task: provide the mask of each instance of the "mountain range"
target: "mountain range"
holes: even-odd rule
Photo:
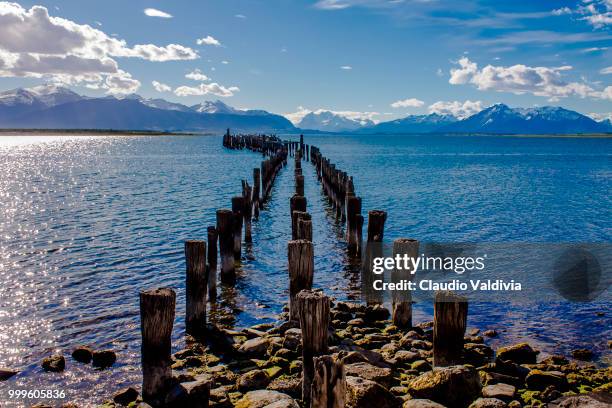
[[[612,123],[608,120],[598,122],[580,113],[559,107],[513,108],[503,104],[496,104],[464,119],[433,113],[426,115],[412,115],[399,119],[375,124],[370,119],[353,119],[336,112],[320,110],[306,114],[295,126],[286,117],[261,110],[243,110],[232,107],[220,101],[208,101],[192,106],[188,106],[158,98],[152,99],[133,94],[121,97],[110,96],[94,98],[80,95],[66,88],[53,85],[44,85],[32,88],[20,88],[0,93],[0,128],[59,129],[96,129],[219,132],[229,128],[237,132],[258,132],[295,133],[304,131],[343,132],[367,134],[444,133],[530,134],[607,133],[612,133]]]

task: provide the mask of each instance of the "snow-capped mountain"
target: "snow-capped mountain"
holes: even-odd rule
[[[49,107],[69,102],[80,100],[85,98],[68,89],[57,85],[42,85],[37,87],[27,88],[18,88],[0,93],[0,105],[4,106],[33,105],[41,105]]]
[[[495,104],[465,119],[440,129],[445,132],[478,133],[503,133],[514,134],[523,133],[530,134],[577,133],[594,133],[607,131],[605,125],[577,112],[558,107],[549,106],[532,108],[511,108],[504,104]]]
[[[259,132],[294,131],[294,127],[286,118],[261,110],[244,111],[235,109],[219,101],[205,103],[200,105],[214,106],[218,109],[204,109],[200,111],[184,105],[167,101],[163,99],[148,99],[136,94],[95,98],[81,96],[65,88],[50,85],[25,89],[21,88],[0,93],[0,128],[37,128],[151,130],[194,131],[224,131],[229,127],[236,131]]]
[[[191,109],[197,112],[202,113],[206,113],[213,114],[217,113],[226,114],[242,114],[243,112],[236,109],[230,106],[219,100],[214,101],[206,101],[202,103],[191,106]]]
[[[404,118],[386,122],[382,122],[376,125],[364,128],[360,130],[360,133],[427,133],[434,132],[443,127],[458,121],[458,119],[450,115],[442,115],[434,113],[426,115],[411,115]]]
[[[333,132],[352,131],[365,126],[370,126],[374,124],[370,119],[353,119],[334,112],[323,110],[318,110],[320,111],[311,112],[305,115],[297,125],[300,129],[307,129]]]

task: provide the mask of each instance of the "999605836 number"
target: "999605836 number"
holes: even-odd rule
[[[8,389],[8,395],[10,399],[62,399],[66,397],[66,394],[64,390],[52,389]]]

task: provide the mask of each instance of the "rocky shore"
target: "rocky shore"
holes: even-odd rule
[[[589,350],[575,350],[571,360],[564,356],[554,355],[538,362],[538,352],[527,343],[511,345],[494,350],[486,344],[488,339],[498,334],[493,330],[470,329],[465,337],[463,365],[432,368],[432,322],[424,322],[408,330],[401,331],[390,323],[388,310],[380,306],[368,306],[338,301],[332,308],[329,335],[330,353],[335,360],[343,360],[346,378],[345,406],[351,408],[421,408],[462,407],[478,408],[529,407],[609,407],[612,402],[612,368],[599,368],[587,362],[592,356]],[[266,408],[296,408],[304,406],[301,400],[301,330],[288,320],[288,313],[282,313],[278,325],[261,324],[239,331],[209,326],[206,344],[201,344],[189,337],[187,347],[173,355],[173,383],[166,397],[166,405],[170,407],[202,407],[201,401],[209,399],[209,407]],[[106,408],[129,407],[147,408],[148,404],[142,402],[136,389],[130,388],[118,392],[100,407]]]

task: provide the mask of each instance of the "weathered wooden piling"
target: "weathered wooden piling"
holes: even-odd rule
[[[361,198],[354,196],[346,196],[346,236],[349,254],[356,256],[360,254],[362,242],[362,235],[363,217],[361,214]]]
[[[312,288],[314,272],[314,247],[312,242],[304,240],[292,240],[288,242],[288,260],[289,282],[289,297],[290,320],[299,321],[298,307],[296,300],[297,294],[302,290],[308,290]]]
[[[217,225],[217,230],[219,241],[219,249],[221,261],[221,281],[224,283],[233,284],[236,278],[235,274],[234,253],[234,234],[233,230],[234,226],[233,215],[232,211],[228,209],[221,209],[216,211]]]
[[[243,212],[244,201],[242,196],[236,196],[231,199],[232,204],[233,222],[233,242],[234,260],[238,262],[241,258],[242,237],[243,217],[242,210]]]
[[[307,202],[306,198],[304,196],[300,196],[296,194],[291,197],[290,202],[290,215],[292,215],[294,211],[301,211],[306,212]]]
[[[185,242],[186,276],[186,316],[185,320],[186,326],[186,332],[197,338],[202,336],[204,330],[206,325],[206,308],[208,280],[206,241],[201,241],[190,240]]]
[[[407,329],[412,327],[412,299],[410,291],[393,291],[392,306],[392,314],[393,324],[402,329]],[[393,247],[393,256],[395,259],[398,255],[402,257],[406,256],[413,259],[418,258],[419,243],[416,239],[402,238],[394,240]],[[392,271],[392,281],[397,283],[403,280],[412,280],[414,277],[412,268],[407,269],[403,268]]]
[[[254,217],[257,219],[259,216],[260,194],[261,176],[261,168],[253,168],[253,190],[252,194],[253,210]]]
[[[369,210],[368,215],[367,242],[382,242],[384,235],[384,228],[387,215],[386,211],[376,210]]]
[[[345,408],[346,380],[344,365],[342,359],[333,357],[328,355],[319,356],[314,358],[314,376],[311,388],[311,408]]]
[[[215,226],[207,226],[207,237],[208,243],[207,247],[208,277],[208,298],[211,303],[215,303],[217,295],[217,259],[218,255],[217,248],[218,235]]]
[[[295,190],[297,195],[302,196],[304,196],[304,176],[302,175],[296,175],[295,178],[295,185],[296,189]]]
[[[302,335],[302,356],[303,364],[302,387],[302,398],[306,406],[310,406],[311,396],[311,387],[314,376],[314,358],[327,353],[328,347],[327,343],[329,322],[330,305],[329,298],[321,292],[308,290],[302,290],[296,297],[298,304],[300,326]]]
[[[433,350],[433,358],[434,366],[449,366],[461,363],[464,344],[464,338],[466,329],[468,309],[468,303],[465,297],[446,291],[440,291],[435,294],[434,313]]]
[[[313,242],[312,222],[310,214],[306,212],[301,212],[297,218],[296,235],[296,239],[304,239]]]
[[[166,288],[140,291],[140,308],[142,341],[141,348],[142,373],[143,379],[142,390],[143,400],[154,406],[163,404],[167,386],[172,377],[171,338],[175,312],[176,294],[172,289]]]
[[[245,179],[242,182],[243,200],[242,213],[243,217],[244,231],[244,240],[247,244],[252,242],[252,212],[253,208],[252,199],[252,188]]]
[[[308,221],[312,220],[310,214],[304,211],[293,211],[291,218],[292,234],[292,240],[299,239],[306,239],[311,241],[313,240],[306,237],[300,237],[299,224],[300,220]],[[310,234],[307,234],[307,230],[302,231],[312,238],[312,228],[310,228]],[[305,225],[304,228],[308,228]]]

